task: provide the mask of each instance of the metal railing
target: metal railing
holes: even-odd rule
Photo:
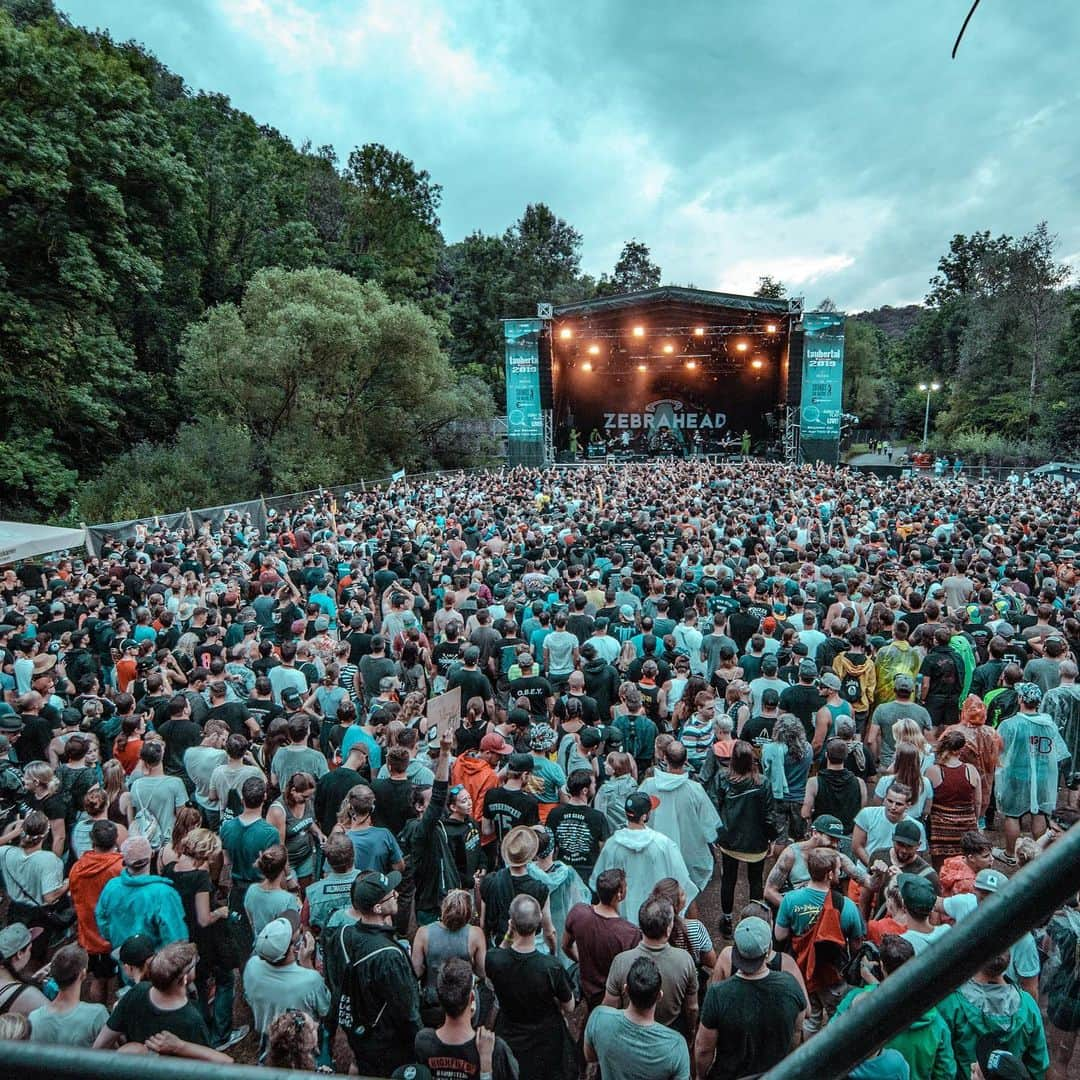
[[[764,1080],[838,1080],[894,1035],[900,1033],[980,969],[989,957],[1000,953],[1046,919],[1080,889],[1080,826],[1075,826],[1012,879],[1003,891],[981,902],[976,910],[930,947],[889,976],[855,1008],[832,1020],[824,1029],[764,1075]]]

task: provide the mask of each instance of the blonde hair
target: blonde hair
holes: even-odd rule
[[[922,729],[918,722],[914,718],[904,717],[894,723],[892,729],[894,745],[903,742],[909,742],[915,745],[921,755],[927,754],[930,749]]]
[[[52,767],[45,762],[38,761],[28,764],[24,771],[24,780],[32,783],[36,786],[42,786],[46,788],[43,797],[47,797],[57,793],[60,789],[60,781]]]
[[[447,894],[442,903],[440,913],[440,920],[447,929],[452,932],[459,930],[468,924],[472,915],[472,902],[470,894],[466,891],[461,889],[453,889]]]
[[[30,1039],[31,1028],[27,1017],[19,1013],[7,1012],[0,1016],[0,1040],[7,1041],[26,1041]]]
[[[181,852],[193,859],[202,862],[208,862],[222,851],[222,843],[217,834],[204,827],[199,827],[191,830],[183,839],[181,843]]]
[[[113,757],[102,764],[103,785],[110,804],[126,790],[126,775],[120,762]]]
[[[1036,842],[1030,837],[1022,837],[1016,841],[1015,850],[1015,854],[1018,866],[1022,867],[1026,865],[1037,857],[1039,853],[1039,848]]]

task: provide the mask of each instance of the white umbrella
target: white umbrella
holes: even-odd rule
[[[85,530],[81,528],[59,528],[19,522],[0,521],[0,564],[6,564],[40,555],[83,546],[85,542]]]

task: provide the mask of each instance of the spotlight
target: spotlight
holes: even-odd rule
[[[688,360],[685,365],[688,370],[695,370],[697,367],[697,362],[694,360]]]
[[[763,368],[764,362],[759,358],[755,358],[751,363],[752,368],[759,370]]]
[[[588,347],[588,351],[590,355],[599,355],[600,351],[600,346],[596,344],[593,344]]]
[[[632,332],[634,337],[643,337],[645,332],[644,327],[642,326],[634,326]]]
[[[737,350],[741,352],[746,352],[749,346],[746,341],[739,341],[736,346]]]
[[[769,323],[766,327],[766,332],[770,334],[775,334],[778,328],[776,323]]]
[[[560,331],[560,339],[566,340],[572,338],[573,334],[572,329],[568,327],[563,327]]]
[[[639,363],[637,369],[638,371],[643,373],[647,371],[647,365],[644,363]]]
[[[663,351],[667,354],[672,354],[674,351],[674,345],[670,343],[666,343],[663,347]]]
[[[593,364],[589,361],[585,361],[582,365],[582,370],[590,373],[593,369]]]
[[[694,336],[703,337],[705,333],[705,329],[702,327],[696,327],[694,330]]]

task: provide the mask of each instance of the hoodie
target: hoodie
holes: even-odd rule
[[[99,955],[110,951],[110,942],[100,934],[95,917],[95,909],[103,889],[108,882],[121,874],[123,868],[122,857],[118,852],[102,852],[91,850],[83,854],[72,866],[69,876],[69,890],[77,916],[78,932],[78,943],[90,954]]]
[[[100,935],[115,949],[132,936],[143,935],[149,938],[156,950],[168,944],[189,940],[181,897],[168,878],[148,874],[132,875],[126,867],[122,873],[105,884],[96,907],[95,916]]]
[[[884,1043],[884,1047],[900,1052],[910,1068],[910,1080],[954,1080],[959,1076],[968,1077],[971,1068],[958,1073],[948,1026],[943,1018],[935,1009],[931,1009],[902,1031]],[[837,1008],[837,1016],[850,1009],[861,995],[872,992],[875,987],[871,985],[851,990]]]
[[[594,808],[604,813],[613,831],[624,828],[628,822],[624,807],[626,798],[637,789],[637,783],[631,775],[626,774],[608,779],[599,789],[594,799]]]
[[[640,829],[627,827],[617,830],[605,844],[595,865],[589,882],[590,888],[595,892],[598,878],[605,870],[615,867],[622,868],[626,875],[626,895],[620,906],[620,915],[636,926],[640,907],[651,893],[656,882],[665,877],[675,878],[683,888],[689,905],[700,891],[691,876],[677,844],[666,836],[646,826]]]
[[[935,1006],[951,1032],[958,1076],[969,1076],[971,1065],[976,1059],[976,1043],[983,1035],[992,1035],[996,1043],[1023,1061],[1036,1080],[1043,1080],[1049,1066],[1049,1057],[1042,1017],[1034,998],[1011,983],[984,983],[969,980]]]
[[[842,681],[851,675],[859,680],[861,692],[859,699],[850,703],[854,712],[867,712],[875,696],[877,678],[875,666],[864,653],[851,650],[836,655],[831,668]]]
[[[463,786],[468,792],[472,800],[474,816],[478,821],[483,811],[485,794],[499,785],[499,780],[496,772],[486,760],[478,754],[468,753],[458,757],[454,764],[451,777],[453,784]],[[494,842],[496,838],[494,832],[480,841],[485,845]]]
[[[652,827],[670,838],[677,844],[693,881],[699,889],[705,889],[713,874],[715,862],[710,844],[716,841],[721,822],[719,813],[702,785],[685,773],[659,772],[642,783],[639,790],[658,799],[659,803],[649,820]]]

